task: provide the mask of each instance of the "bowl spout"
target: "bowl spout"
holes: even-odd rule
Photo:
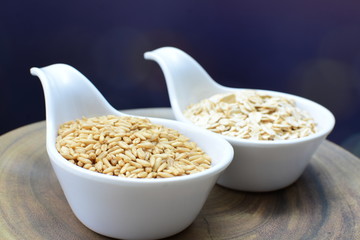
[[[219,92],[219,86],[199,64],[189,55],[179,49],[172,47],[163,47],[144,54],[145,59],[156,61],[160,66],[163,72],[167,85],[171,105],[174,111],[182,111],[190,104],[198,101],[199,97],[204,98],[209,97],[214,94]]]
[[[96,88],[87,78],[74,68],[65,64],[56,64],[41,68],[32,67],[30,71],[32,75],[39,77],[42,85],[45,97],[46,113],[47,122],[55,127],[64,122],[85,116],[90,116],[110,114],[116,110],[113,108]]]

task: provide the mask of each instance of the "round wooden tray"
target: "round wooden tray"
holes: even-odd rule
[[[185,230],[169,239],[356,239],[360,234],[360,159],[329,141],[325,141],[320,147],[312,159],[310,164],[298,181],[286,189],[267,193],[253,193],[234,191],[216,185],[212,191],[203,209],[193,224]],[[45,122],[38,122],[12,131],[0,137],[0,239],[108,239],[93,232],[80,223],[73,214],[68,204],[52,169],[45,148]],[[173,118],[171,110],[167,108],[158,109],[142,109],[123,111],[131,114],[169,118]]]

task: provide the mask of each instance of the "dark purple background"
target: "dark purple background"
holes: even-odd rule
[[[26,1],[1,1],[0,16],[0,108],[1,115],[0,134],[30,123],[45,120],[44,99],[40,81],[28,73],[31,66],[40,67],[60,62],[72,65],[89,78],[99,89],[114,107],[121,109],[170,106],[163,75],[157,63],[143,60],[143,53],[163,46],[172,46],[180,48],[194,57],[218,83],[226,86],[267,89],[291,93],[314,100],[328,108],[335,114],[337,121],[335,128],[329,139],[360,155],[360,6],[359,0],[345,1],[311,0],[279,1],[186,1],[174,0],[170,1],[74,0],[52,1],[38,0]]]

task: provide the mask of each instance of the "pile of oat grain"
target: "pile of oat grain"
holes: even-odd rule
[[[316,132],[316,125],[313,119],[305,112],[297,108],[294,101],[287,98],[275,96],[264,95],[252,90],[244,90],[234,93],[218,94],[190,106],[185,110],[184,115],[195,124],[199,126],[217,133],[242,139],[265,140],[283,140],[299,138],[307,136]]]
[[[164,178],[192,174],[210,168],[211,160],[196,144],[177,131],[163,126],[152,123],[147,119],[125,116],[120,117],[111,115],[91,118],[85,118],[65,123],[60,126],[56,143],[56,148],[61,155],[72,163],[89,170],[111,175],[134,178]]]

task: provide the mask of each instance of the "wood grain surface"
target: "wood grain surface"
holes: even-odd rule
[[[289,187],[278,191],[266,193],[253,193],[234,191],[216,185],[212,191],[203,209],[193,224],[185,230],[169,239],[360,239],[360,159],[331,142],[325,141],[320,147],[312,159],[310,164],[298,181]],[[0,136],[0,239],[37,239],[41,240],[74,239],[109,239],[91,231],[79,222],[73,214],[68,204],[52,169],[45,148],[45,122],[38,122],[15,130]],[[159,109],[157,115],[172,118],[168,109]],[[154,115],[155,110],[150,112],[129,112],[143,115]]]

